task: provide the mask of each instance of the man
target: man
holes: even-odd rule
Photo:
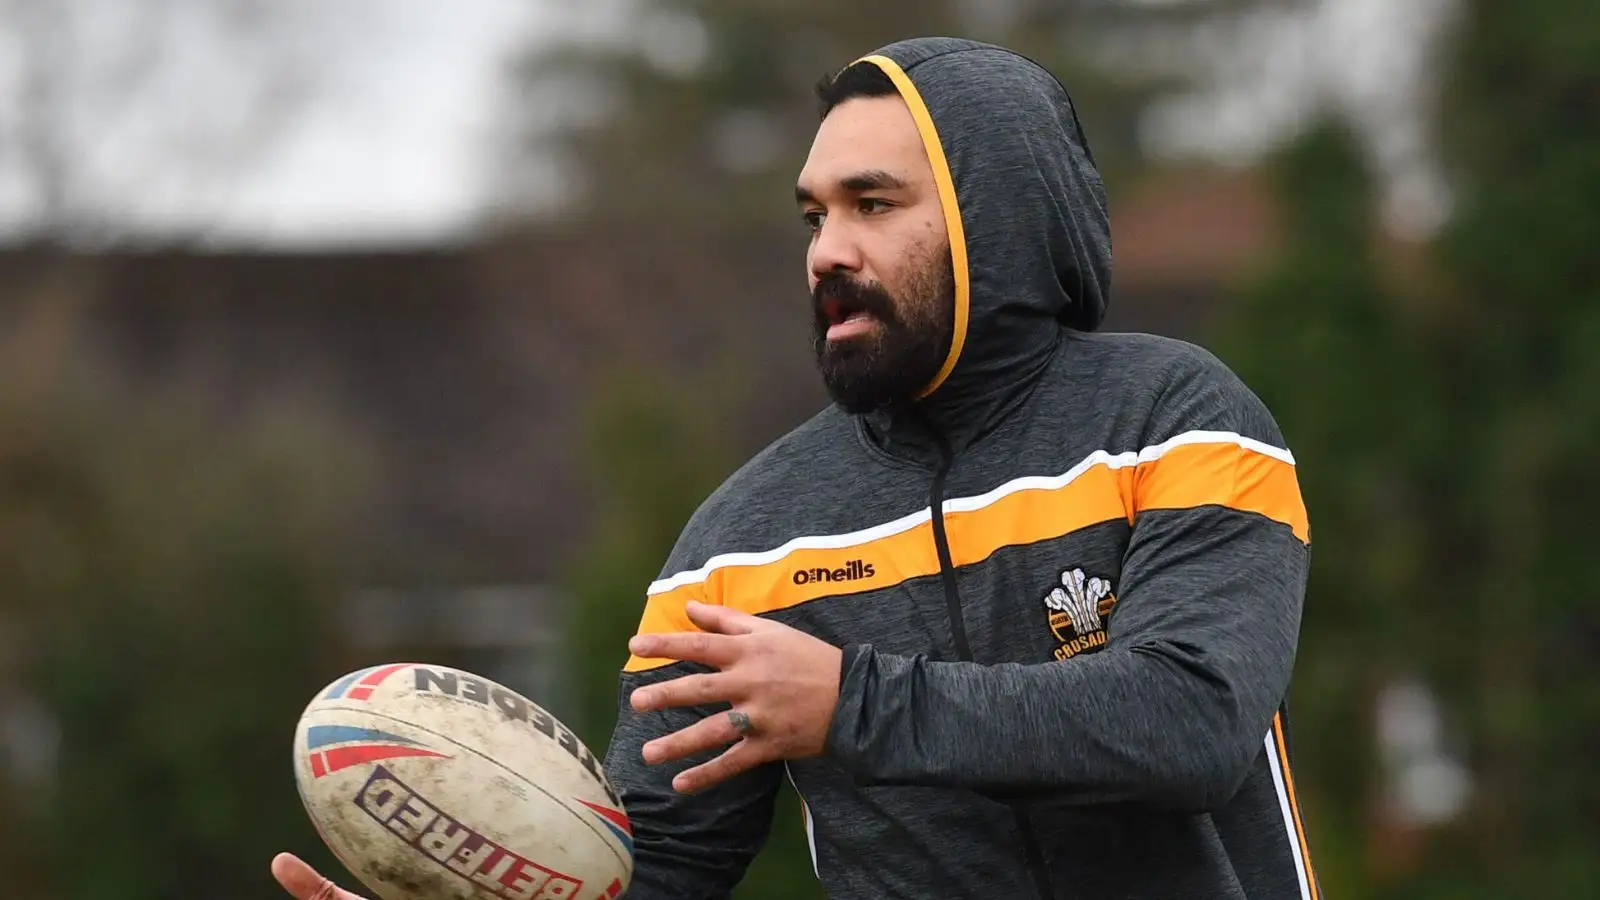
[[[1266,408],[1220,361],[1190,344],[1142,335],[1096,335],[1109,296],[1110,238],[1104,190],[1067,94],[1049,73],[1005,49],[953,39],[920,39],[893,44],[847,68],[820,88],[825,113],[796,188],[799,211],[813,231],[807,257],[820,371],[836,403],[750,460],[707,500],[688,524],[649,596],[623,677],[622,706],[605,765],[633,821],[636,850],[632,900],[727,897],[769,834],[774,799],[787,777],[802,796],[816,873],[829,898],[1318,898],[1290,769],[1286,703],[1308,568],[1308,527],[1291,456]],[[324,882],[290,859],[274,868],[303,899]]]

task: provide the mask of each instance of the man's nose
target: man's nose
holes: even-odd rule
[[[817,233],[811,248],[810,267],[814,279],[836,272],[859,272],[862,266],[862,259],[858,242],[853,239],[849,228],[843,225],[825,222]]]

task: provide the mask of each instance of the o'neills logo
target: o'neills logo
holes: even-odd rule
[[[873,577],[876,573],[873,565],[858,559],[849,561],[842,567],[830,569],[824,568],[817,568],[798,570],[793,574],[793,581],[797,586],[818,582],[850,581]]]

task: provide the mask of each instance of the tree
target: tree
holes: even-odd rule
[[[576,708],[559,713],[597,753],[607,745],[619,709],[618,674],[627,657],[627,641],[635,632],[643,606],[644,588],[658,575],[681,530],[700,503],[734,469],[737,449],[724,444],[722,423],[705,411],[730,405],[719,385],[737,385],[734,379],[708,380],[707,385],[675,384],[639,372],[619,371],[599,392],[590,434],[594,479],[605,505],[590,551],[574,563],[566,589],[576,599],[568,625],[569,670],[574,684]],[[772,835],[735,894],[739,898],[782,900],[821,897],[804,837],[797,796],[785,789],[778,805]]]
[[[1588,673],[1600,633],[1600,616],[1579,586],[1600,583],[1600,561],[1588,546],[1588,521],[1600,490],[1592,459],[1600,434],[1594,347],[1600,339],[1600,272],[1590,245],[1600,223],[1600,24],[1577,3],[1552,0],[1512,7],[1486,1],[1467,4],[1443,83],[1449,86],[1438,122],[1458,210],[1409,279],[1394,279],[1393,252],[1375,256],[1370,198],[1354,144],[1331,129],[1309,137],[1282,159],[1280,191],[1289,220],[1286,247],[1270,273],[1245,295],[1219,346],[1271,405],[1297,454],[1312,521],[1314,562],[1297,684],[1297,732],[1303,745],[1308,816],[1327,891],[1377,897],[1576,896],[1600,879],[1595,818],[1600,782],[1586,762],[1600,732],[1600,704]],[[1384,787],[1368,723],[1376,683],[1399,673],[1419,678],[1439,696],[1473,778],[1467,808],[1433,823],[1397,823],[1375,798]]]
[[[1590,545],[1592,511],[1600,495],[1593,448],[1600,445],[1600,363],[1600,265],[1592,241],[1600,229],[1600,20],[1578,0],[1543,0],[1510,6],[1477,0],[1464,5],[1457,52],[1449,67],[1442,130],[1460,211],[1438,241],[1438,262],[1448,276],[1449,303],[1441,317],[1442,369],[1448,426],[1435,471],[1442,516],[1439,555],[1457,563],[1438,578],[1472,628],[1452,655],[1452,698],[1470,722],[1482,799],[1468,849],[1475,864],[1460,873],[1503,894],[1577,895],[1600,881],[1600,825],[1592,814],[1600,800],[1600,777],[1591,776],[1588,761],[1600,732],[1600,701],[1589,674],[1600,639],[1600,617],[1583,586],[1600,584],[1600,559]]]
[[[1374,251],[1375,193],[1356,138],[1348,129],[1332,121],[1310,131],[1285,149],[1270,165],[1285,217],[1281,249],[1269,268],[1241,296],[1219,328],[1216,351],[1254,388],[1275,415],[1294,453],[1312,524],[1312,571],[1304,620],[1292,715],[1299,744],[1315,750],[1301,755],[1305,813],[1319,872],[1329,894],[1363,894],[1364,835],[1371,830],[1365,802],[1378,788],[1370,729],[1352,724],[1368,721],[1373,694],[1387,677],[1410,672],[1419,638],[1426,637],[1431,623],[1419,604],[1427,602],[1428,575],[1419,544],[1428,520],[1412,484],[1430,446],[1432,404],[1425,360],[1417,351],[1418,332],[1382,276]]]
[[[364,455],[344,430],[304,413],[241,415],[224,424],[184,394],[140,395],[112,387],[86,361],[94,358],[79,339],[69,296],[42,296],[0,348],[0,627],[13,639],[0,709],[12,749],[30,748],[31,765],[0,772],[0,825],[16,837],[0,848],[10,893],[20,896],[160,900],[210,885],[233,896],[267,898],[282,894],[266,876],[266,864],[277,849],[292,849],[336,871],[295,796],[289,742],[298,713],[319,687],[357,661],[332,620],[361,547],[355,522],[367,481]]]
[[[917,35],[955,34],[1000,42],[1030,55],[1055,72],[1075,97],[1108,180],[1114,180],[1135,154],[1137,109],[1162,81],[1123,71],[1113,78],[1081,62],[1074,43],[1092,41],[1090,33],[1072,33],[1080,19],[1061,20],[1043,6],[1015,5],[1015,14],[994,16],[995,4],[902,1],[859,4],[838,0],[776,0],[755,4],[735,0],[662,0],[627,6],[638,13],[603,42],[579,43],[529,56],[519,76],[539,102],[522,104],[541,119],[528,125],[529,140],[515,148],[506,164],[513,174],[526,168],[528,156],[557,155],[580,190],[562,213],[595,224],[663,218],[729,228],[768,227],[781,220],[818,122],[813,87],[822,76],[878,46]],[[551,108],[569,110],[553,141],[545,137]],[[1086,1],[1069,8],[1093,9]]]

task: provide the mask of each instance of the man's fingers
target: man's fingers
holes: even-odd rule
[[[629,642],[630,653],[641,658],[670,659],[700,663],[719,669],[726,669],[738,660],[742,649],[741,642],[736,638],[778,625],[744,612],[717,605],[690,601],[686,608],[688,619],[700,630],[636,635]]]
[[[646,743],[642,749],[643,758],[647,763],[654,764],[680,759],[700,752],[731,744],[742,737],[725,714],[717,714],[705,718],[681,730]]]
[[[697,793],[738,775],[774,758],[770,756],[764,745],[756,739],[746,738],[712,760],[699,766],[688,769],[676,776],[673,781],[673,789],[686,794]]]
[[[688,618],[698,627],[706,631],[729,635],[749,634],[759,629],[764,620],[744,612],[721,605],[700,603],[691,600],[686,607]]]
[[[666,708],[703,705],[731,701],[739,698],[742,693],[732,675],[719,673],[689,675],[634,690],[630,696],[631,703],[636,710],[643,712]]]
[[[726,668],[738,660],[739,646],[737,639],[724,634],[697,632],[677,632],[637,635],[629,641],[630,652],[641,658],[662,658],[701,663],[716,668]]]
[[[291,854],[281,853],[273,859],[271,866],[272,874],[284,889],[297,900],[363,900],[356,895],[338,888],[328,879],[322,876],[304,862]]]

